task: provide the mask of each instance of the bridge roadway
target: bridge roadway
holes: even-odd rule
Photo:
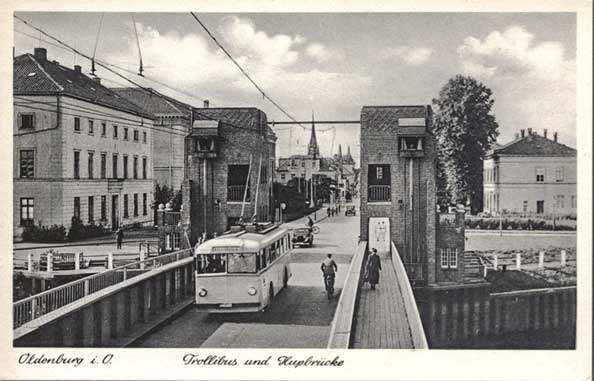
[[[356,250],[359,233],[359,217],[345,217],[342,210],[341,215],[323,219],[319,222],[320,232],[314,239],[313,248],[296,248],[292,255],[292,277],[289,281],[289,287],[279,293],[270,309],[264,313],[252,314],[245,313],[214,315],[200,311],[191,306],[132,345],[136,347],[200,347],[253,348],[325,348],[328,342],[332,322],[340,293],[350,261]],[[319,265],[327,253],[332,253],[338,265],[336,299],[327,301]],[[306,219],[301,219],[284,225],[291,228],[304,226]],[[326,215],[325,211],[317,214],[318,219]]]

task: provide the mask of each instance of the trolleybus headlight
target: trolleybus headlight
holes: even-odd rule
[[[257,294],[257,292],[256,288],[253,287],[249,287],[248,290],[248,294],[252,296],[253,296]]]
[[[198,293],[199,296],[201,297],[205,297],[207,294],[207,290],[203,288],[200,288],[199,292]]]

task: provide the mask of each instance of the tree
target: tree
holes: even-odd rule
[[[437,154],[445,179],[446,189],[437,191],[449,197],[451,202],[464,203],[469,200],[472,213],[482,210],[483,198],[483,159],[498,135],[498,125],[494,115],[490,114],[494,103],[491,90],[471,77],[458,75],[449,80],[445,86],[440,90],[439,98],[432,101],[437,107],[434,119],[434,131],[437,141]]]

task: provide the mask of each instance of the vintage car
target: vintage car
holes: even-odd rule
[[[345,216],[356,216],[356,209],[354,205],[348,205],[345,210]]]
[[[298,245],[301,246],[305,246],[312,247],[314,237],[312,231],[308,228],[298,228],[293,230],[293,235],[292,242],[294,246]]]

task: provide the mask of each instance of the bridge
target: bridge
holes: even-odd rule
[[[367,253],[367,242],[356,243],[358,218],[339,216],[320,221],[321,232],[312,248],[295,249],[293,255],[293,276],[286,291],[281,292],[271,309],[261,314],[207,315],[191,307],[194,297],[193,250],[184,250],[131,263],[101,272],[13,303],[13,341],[15,346],[69,347],[122,347],[131,346],[180,347],[192,345],[207,347],[382,348],[428,348],[411,287],[396,248],[393,244],[390,253],[382,258],[381,285],[373,292],[362,282]],[[337,281],[337,300],[329,301],[324,298],[319,265],[326,252],[332,252],[339,266]],[[297,221],[287,227],[301,226],[304,221]]]

